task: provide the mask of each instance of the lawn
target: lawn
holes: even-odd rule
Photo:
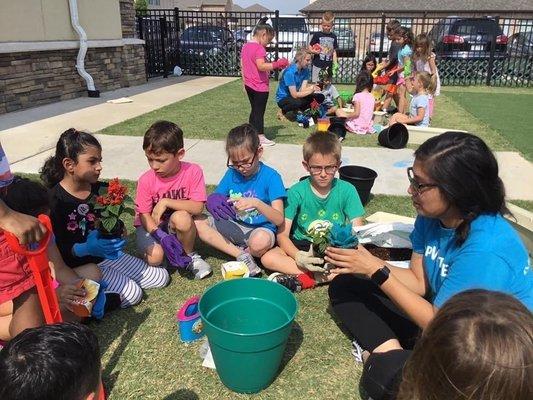
[[[242,89],[242,84],[239,79],[203,93],[104,129],[100,133],[112,135],[127,135],[142,136],[150,124],[157,120],[164,119],[173,121],[182,127],[187,138],[217,139],[223,140],[230,129],[238,124],[248,120],[249,110],[248,100]],[[461,92],[449,91],[447,87],[440,96],[436,98],[435,114],[431,126],[464,130],[475,133],[482,137],[493,150],[508,150],[515,151],[518,147],[514,145],[494,127],[490,126],[482,120],[475,117],[458,103],[456,94]],[[272,81],[270,97],[265,116],[265,134],[280,143],[303,143],[310,130],[298,127],[295,123],[281,122],[276,119],[277,106],[274,101],[277,83]],[[363,136],[350,134],[344,143],[345,146],[354,146],[373,147],[377,146],[377,135],[369,135]],[[352,90],[353,86],[338,85],[338,90]],[[502,108],[512,113],[512,108],[508,107],[509,102],[502,102]],[[524,95],[532,100],[533,91],[523,91]],[[512,96],[512,93],[503,93],[502,96]],[[522,134],[525,138],[527,132],[523,131]]]

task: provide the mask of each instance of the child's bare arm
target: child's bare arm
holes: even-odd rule
[[[362,217],[355,217],[357,218],[353,218],[351,221],[352,226],[360,226],[364,225],[364,221]]]
[[[279,247],[289,256],[294,259],[295,259],[297,252],[299,251],[290,238],[290,233],[292,224],[292,220],[285,219],[282,225],[278,227],[277,239]]]
[[[169,209],[177,211],[181,210],[189,212],[192,215],[199,215],[203,212],[204,203],[199,201],[189,200],[177,200],[166,198],[160,199],[152,211],[151,215],[155,223],[159,223],[161,217],[166,210]]]
[[[152,216],[151,213],[140,213],[139,216],[142,226],[146,231],[150,233],[155,230],[158,226],[158,225]]]

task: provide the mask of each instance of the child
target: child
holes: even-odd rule
[[[398,82],[397,80],[399,102],[398,107],[399,112],[404,113],[407,106],[405,78],[411,76],[412,68],[412,62],[411,58],[412,54],[412,44],[414,40],[411,29],[404,27],[400,27],[396,40],[400,45],[401,47],[398,53],[398,66],[400,67],[398,71]]]
[[[386,71],[395,67],[398,63],[398,53],[401,47],[399,43],[396,40],[400,32],[401,26],[400,22],[397,20],[390,20],[386,26],[386,34],[390,44],[387,55],[387,59],[378,65],[378,69]],[[385,98],[382,105],[382,111],[388,111],[393,98],[398,108],[399,98],[396,89],[396,85],[398,78],[398,74],[394,73],[390,78],[391,83],[387,89]]]
[[[26,330],[11,341],[5,348],[0,351],[0,373],[2,384],[0,388],[0,399],[5,400],[12,400],[23,399],[27,400],[50,399],[75,400],[94,400],[98,399],[101,371],[100,351],[96,335],[87,326],[71,323],[60,323]]]
[[[206,262],[193,250],[196,234],[193,216],[201,215],[206,199],[206,192],[202,168],[196,164],[181,161],[185,154],[182,130],[174,123],[167,121],[158,121],[151,125],[144,135],[143,146],[150,168],[139,178],[135,202],[136,206],[136,215],[135,220],[137,248],[142,253],[149,265],[160,265],[166,257],[171,265],[191,271],[196,279],[203,279],[212,272],[211,266]]]
[[[108,185],[98,181],[101,170],[101,145],[95,137],[88,133],[71,128],[62,133],[57,143],[55,155],[47,159],[41,171],[41,178],[50,191],[51,205],[51,219],[57,245],[63,259],[68,266],[75,268],[88,263],[96,263],[102,271],[103,278],[108,284],[107,291],[119,293],[122,299],[121,307],[125,308],[139,303],[142,298],[142,289],[164,287],[169,281],[168,272],[162,268],[152,268],[140,259],[122,252],[125,241],[121,239],[103,239],[95,228],[96,213],[94,209],[95,197],[99,195],[99,189]]]
[[[337,74],[339,66],[337,59],[336,49],[338,48],[337,41],[337,36],[332,31],[334,20],[334,16],[331,11],[327,11],[323,15],[321,23],[321,31],[313,34],[309,44],[309,51],[314,54],[312,62],[312,82],[318,82],[320,69],[330,68],[333,75]]]
[[[285,207],[285,221],[280,227],[277,237],[279,246],[266,253],[260,260],[266,268],[280,273],[273,274],[268,278],[285,286],[294,292],[314,287],[318,281],[331,280],[333,276],[322,273],[312,274],[317,264],[322,264],[323,260],[313,256],[310,250],[313,232],[322,227],[330,227],[332,223],[362,225],[362,217],[364,210],[356,190],[351,184],[334,177],[340,165],[341,146],[335,134],[316,132],[308,137],[303,147],[303,166],[311,176],[290,187]]]
[[[377,64],[376,57],[371,54],[367,54],[367,55],[364,59],[360,71],[366,71],[370,73],[371,74],[376,70]]]
[[[429,94],[429,112],[430,118],[433,114],[434,108],[434,98],[440,94],[440,81],[436,64],[436,55],[432,50],[431,39],[425,34],[420,34],[416,36],[414,43],[414,52],[413,56],[414,66],[414,71],[424,71],[429,73],[432,81],[432,85],[435,89],[433,94]]]
[[[272,146],[276,142],[267,139],[264,133],[264,115],[269,94],[269,72],[275,69],[282,69],[289,65],[288,59],[283,58],[271,63],[265,61],[266,53],[265,48],[271,41],[274,38],[275,32],[272,26],[266,23],[266,18],[264,18],[254,27],[252,39],[243,46],[241,53],[241,68],[244,87],[251,105],[251,110],[249,118],[249,123],[256,129],[259,134],[260,141],[262,146]]]
[[[358,134],[374,133],[372,122],[373,120],[373,114],[375,103],[375,99],[371,92],[373,87],[373,79],[369,72],[362,70],[356,78],[356,88],[355,93],[352,99],[353,111],[347,112],[341,109],[337,110],[336,114],[337,116],[346,118],[345,126],[347,131]]]
[[[322,74],[321,82],[318,83],[318,86],[322,88],[320,93],[324,96],[324,100],[322,104],[326,109],[326,115],[334,115],[337,110],[337,107],[342,107],[342,100],[336,88],[332,83],[332,75],[329,69],[321,70]]]
[[[395,123],[400,123],[425,127],[429,126],[429,99],[428,92],[432,92],[431,76],[426,72],[417,72],[405,82],[409,91],[413,96],[410,103],[409,116],[402,113],[397,113],[392,116],[389,121],[389,125],[393,125]]]
[[[227,171],[214,192],[208,197],[206,205],[212,217],[208,219],[204,217],[195,220],[199,236],[203,241],[245,263],[252,277],[262,273],[252,257],[260,257],[274,246],[277,227],[284,223],[283,200],[287,195],[280,174],[260,161],[263,150],[260,144],[257,133],[251,125],[245,124],[234,128],[229,132],[226,142],[226,151],[228,155]]]
[[[447,301],[424,331],[404,369],[402,381],[397,399],[402,400],[447,399],[508,399],[525,400],[533,397],[531,368],[533,361],[533,315],[519,300],[507,294],[479,289],[474,289],[457,294]]]

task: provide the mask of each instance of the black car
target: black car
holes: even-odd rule
[[[435,52],[440,58],[447,59],[486,59],[490,57],[491,47],[494,41],[494,58],[505,58],[507,55],[507,49],[508,37],[504,35],[502,29],[493,18],[472,18],[448,17],[438,22],[431,30],[429,34],[435,46]]]
[[[533,57],[533,31],[529,31],[523,32],[516,33],[509,37],[508,50],[509,56],[514,57]]]

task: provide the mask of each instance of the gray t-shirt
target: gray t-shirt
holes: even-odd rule
[[[416,117],[418,114],[418,108],[423,107],[425,111],[424,119],[416,124],[416,126],[427,127],[429,126],[429,121],[430,117],[429,112],[429,99],[428,95],[420,95],[416,94],[412,99],[410,103],[410,111],[409,113],[410,117]]]
[[[339,94],[337,90],[333,84],[330,84],[326,86],[325,85],[322,91],[320,93],[324,95],[325,99],[323,103],[329,107],[333,106],[337,103],[335,101],[339,96]]]

